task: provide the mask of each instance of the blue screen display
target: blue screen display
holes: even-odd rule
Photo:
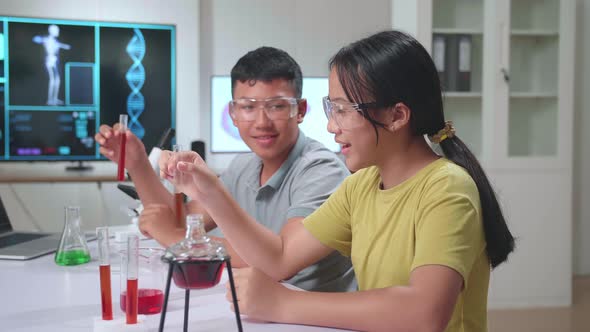
[[[87,160],[102,160],[94,136],[101,124],[113,124],[118,121],[119,114],[127,114],[129,118],[129,129],[142,140],[149,151],[167,127],[175,128],[175,27],[168,25],[59,20],[0,16],[0,161]]]

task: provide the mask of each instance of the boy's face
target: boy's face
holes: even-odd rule
[[[302,122],[306,111],[307,103],[303,100],[297,104],[297,111],[296,115],[288,119],[274,120],[269,119],[265,111],[260,108],[256,110],[257,114],[254,120],[250,121],[238,121],[235,117],[232,121],[237,128],[243,140],[254,153],[262,159],[264,163],[282,163],[287,157],[292,148],[296,142],[298,134],[298,124]],[[295,92],[290,82],[284,79],[275,79],[271,81],[262,81],[258,80],[254,85],[250,85],[248,81],[244,82],[237,81],[234,86],[233,95],[233,100],[246,99],[253,99],[262,100],[281,97],[295,98]]]

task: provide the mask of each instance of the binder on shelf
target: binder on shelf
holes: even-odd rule
[[[433,34],[433,49],[432,56],[439,75],[443,91],[471,91],[471,67],[472,37],[469,35],[445,34]]]
[[[433,37],[432,55],[434,63],[437,69],[440,81],[441,86],[443,90],[447,90],[447,78],[445,58],[446,58],[446,36],[439,34],[434,34]]]
[[[456,91],[471,91],[471,61],[472,39],[471,35],[458,35],[458,69],[456,81]]]
[[[446,36],[446,59],[447,81],[447,87],[446,91],[457,91],[457,85],[458,55],[457,36],[454,34],[450,34]]]

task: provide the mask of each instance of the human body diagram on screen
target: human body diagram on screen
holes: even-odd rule
[[[46,52],[45,62],[45,66],[49,76],[47,105],[63,105],[63,101],[58,99],[58,95],[61,81],[58,67],[59,61],[59,53],[60,49],[70,50],[70,45],[62,43],[58,41],[59,31],[59,27],[53,24],[48,27],[48,35],[44,36],[33,36],[33,42],[43,45]]]

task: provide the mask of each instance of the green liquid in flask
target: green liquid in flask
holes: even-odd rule
[[[70,251],[57,252],[55,256],[55,263],[62,266],[77,265],[85,263],[90,261],[90,257],[89,253],[83,250],[68,250]]]

